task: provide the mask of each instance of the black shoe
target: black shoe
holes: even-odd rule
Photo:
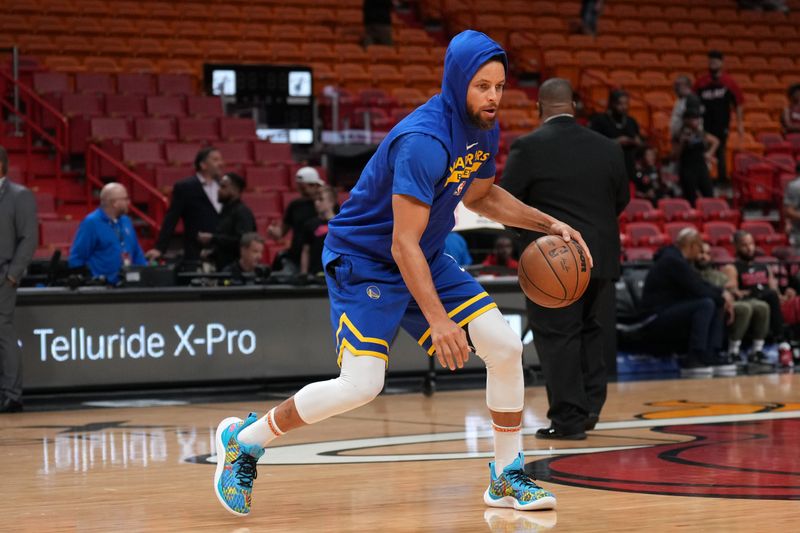
[[[23,409],[23,405],[21,401],[19,401],[4,397],[0,403],[0,413],[6,413],[21,412]]]
[[[577,433],[565,434],[551,426],[548,428],[540,428],[535,435],[536,439],[555,440],[585,440],[587,437],[586,433],[582,431]]]
[[[590,431],[595,429],[595,427],[599,420],[598,414],[594,413],[589,413],[586,420],[585,425],[585,431]]]

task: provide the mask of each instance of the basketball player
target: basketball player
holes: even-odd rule
[[[429,355],[435,354],[441,364],[451,370],[464,367],[471,345],[487,366],[486,400],[493,420],[495,459],[490,465],[490,483],[483,500],[491,506],[531,510],[555,508],[555,497],[525,473],[520,437],[524,392],[520,339],[506,323],[493,300],[471,276],[460,269],[453,259],[443,254],[444,240],[454,225],[454,209],[462,199],[470,209],[504,224],[575,239],[586,249],[580,234],[564,223],[524,204],[493,184],[499,135],[496,119],[505,81],[507,61],[503,48],[482,33],[467,30],[453,38],[446,53],[442,91],[395,126],[377,149],[338,215],[330,221],[323,256],[340,377],[310,384],[260,418],[251,413],[245,421],[231,416],[220,423],[216,435],[218,463],[214,481],[217,497],[227,510],[238,515],[249,514],[257,461],[272,441],[291,430],[363,406],[382,391],[391,340],[401,325]]]

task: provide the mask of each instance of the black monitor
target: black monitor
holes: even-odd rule
[[[223,97],[230,113],[251,113],[256,118],[257,134],[260,138],[276,142],[299,144],[312,144],[314,123],[313,118],[313,72],[308,66],[267,65],[206,64],[204,68],[204,80],[207,94],[216,95]]]

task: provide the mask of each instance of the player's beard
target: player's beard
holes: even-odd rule
[[[497,112],[495,112],[495,117],[489,120],[485,120],[481,119],[480,115],[481,111],[473,111],[467,104],[467,116],[471,124],[476,127],[483,130],[489,130],[494,128],[496,122]]]

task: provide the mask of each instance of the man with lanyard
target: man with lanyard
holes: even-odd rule
[[[129,198],[125,187],[118,183],[109,183],[101,189],[100,206],[83,220],[73,241],[69,257],[69,266],[74,268],[84,266],[88,267],[93,277],[104,277],[109,284],[117,284],[121,268],[133,265],[145,265],[147,261],[139,244],[131,221],[127,214],[129,203]]]

